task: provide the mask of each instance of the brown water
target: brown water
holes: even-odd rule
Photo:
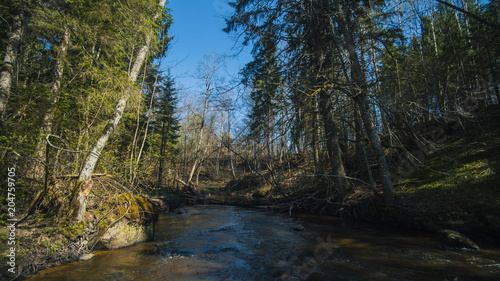
[[[113,251],[98,252],[92,260],[76,262],[43,271],[27,280],[500,280],[500,253],[498,249],[484,248],[480,251],[443,251],[430,235],[401,231],[389,230],[359,223],[353,223],[334,218],[304,216],[294,219],[264,210],[251,210],[238,207],[208,205],[185,208],[180,215],[165,214],[160,216],[156,240]],[[294,231],[297,224],[304,225],[305,231]]]

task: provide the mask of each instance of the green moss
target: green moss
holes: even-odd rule
[[[78,239],[78,237],[82,236],[87,226],[86,222],[84,221],[81,222],[75,225],[71,225],[63,226],[62,229],[63,235],[69,239],[69,240],[74,241]]]
[[[125,216],[128,220],[139,220],[143,218],[148,219],[146,220],[152,219],[157,215],[158,211],[156,205],[152,204],[147,198],[131,194],[129,193],[119,194],[119,199],[120,205],[118,208],[120,218],[121,216]]]
[[[8,231],[0,231],[0,242],[3,246],[4,243],[5,245],[8,239],[8,233],[9,235]]]
[[[498,171],[499,161],[496,157],[495,150],[499,147],[494,141],[487,143],[480,143],[474,142],[470,139],[461,139],[448,145],[437,151],[420,166],[415,168],[414,172],[407,178],[400,182],[400,188],[396,191],[402,194],[409,193],[418,193],[422,191],[427,193],[429,190],[438,189],[447,192],[460,187],[477,188],[483,185],[484,189],[492,189],[490,183],[498,181],[500,178],[496,171]]]
[[[442,145],[425,158],[423,164],[412,168],[412,173],[407,177],[400,180],[395,189],[399,199],[397,204],[402,206],[401,211],[404,215],[399,215],[397,210],[384,210],[385,215],[396,222],[406,223],[411,227],[433,230],[439,227],[461,230],[482,237],[486,236],[494,237],[500,228],[496,218],[500,217],[500,160],[497,155],[500,150],[500,137],[495,136],[461,136],[457,139]]]

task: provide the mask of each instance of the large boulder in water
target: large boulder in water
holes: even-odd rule
[[[438,231],[436,236],[437,240],[441,242],[442,246],[446,249],[462,249],[479,250],[480,248],[474,242],[464,235],[456,231],[443,229]]]
[[[104,229],[101,229],[101,233],[98,244],[98,248],[111,249],[115,249],[124,247],[141,242],[154,238],[155,229],[155,225],[158,219],[159,207],[146,198],[137,195],[133,195],[126,193],[120,199],[123,205],[118,206],[118,214],[116,214],[116,220]]]

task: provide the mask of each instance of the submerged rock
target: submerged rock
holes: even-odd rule
[[[464,235],[456,231],[450,230],[446,230],[442,229],[438,231],[436,236],[437,240],[441,242],[442,246],[446,249],[461,249],[480,250],[477,244]]]
[[[293,226],[292,225],[292,230],[297,231],[303,231],[305,229],[304,226],[300,225],[302,224],[298,224]]]
[[[84,261],[92,259],[95,255],[96,254],[89,253],[87,254],[85,254],[80,257],[79,260]]]

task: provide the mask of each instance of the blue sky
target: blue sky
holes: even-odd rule
[[[169,31],[170,35],[174,37],[169,51],[162,64],[162,69],[170,68],[177,85],[181,90],[190,94],[199,94],[200,89],[197,85],[200,81],[194,78],[199,61],[202,60],[203,56],[210,53],[216,53],[220,55],[234,55],[240,53],[237,57],[226,60],[226,70],[228,75],[236,76],[240,68],[244,66],[251,58],[249,46],[241,52],[241,44],[235,43],[234,34],[230,36],[222,31],[225,26],[224,16],[229,16],[232,12],[232,8],[227,4],[228,0],[168,0],[167,5],[171,10],[174,22]],[[221,76],[226,75],[221,71]]]

